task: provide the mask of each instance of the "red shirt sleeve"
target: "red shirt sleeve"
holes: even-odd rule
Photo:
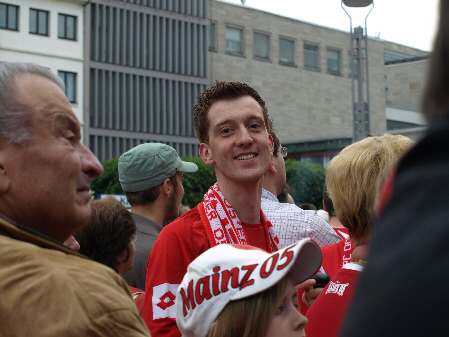
[[[143,317],[153,337],[163,336],[166,337],[179,337],[181,334],[176,324],[175,315],[175,302],[177,290],[187,270],[187,265],[203,252],[209,248],[208,241],[196,207],[164,228],[159,235],[148,259],[147,268],[144,307]]]

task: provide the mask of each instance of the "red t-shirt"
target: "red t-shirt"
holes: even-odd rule
[[[332,278],[334,274],[346,264],[351,261],[352,252],[354,249],[354,245],[351,239],[347,238],[334,244],[329,245],[320,247],[323,256],[322,267],[320,271],[326,273]]]
[[[187,270],[189,264],[202,253],[210,248],[203,223],[197,208],[194,208],[163,228],[157,239],[148,259],[147,268],[143,317],[153,337],[178,337],[182,335],[175,322],[175,305],[176,292]],[[253,245],[267,251],[267,242],[264,229],[260,224],[252,225],[241,223],[249,242]]]
[[[322,254],[323,259],[322,262],[322,266],[319,271],[328,274],[331,278],[345,265],[351,261],[352,252],[354,248],[353,242],[349,238],[333,244],[320,247]],[[305,316],[308,311],[308,307],[301,299],[300,304],[300,312]],[[298,289],[298,298],[302,298],[304,291]]]
[[[308,320],[305,330],[307,337],[337,337],[347,310],[352,301],[353,296],[360,275],[364,267],[353,263],[349,263],[339,270],[317,298],[308,310],[306,316]]]
[[[138,309],[140,315],[142,316],[143,314],[143,310],[144,300],[145,294],[143,290],[129,286],[128,286],[132,294],[133,298],[134,301]]]
[[[245,233],[251,246],[253,246],[261,248],[265,250],[266,251],[268,251],[267,243],[267,239],[265,234],[265,230],[262,224],[249,224],[241,222],[241,224],[245,231]]]
[[[348,238],[349,238],[349,236],[348,229],[344,227],[332,227],[335,232],[344,240]]]

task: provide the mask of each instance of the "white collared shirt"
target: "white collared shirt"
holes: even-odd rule
[[[332,227],[327,223],[313,210],[304,210],[293,204],[285,203],[281,203],[277,200],[276,196],[267,190],[262,189],[261,207],[266,219],[270,221],[273,225],[279,238],[281,247],[283,248],[292,244],[304,238],[311,238],[316,241],[319,246],[329,245],[337,242],[341,240]]]

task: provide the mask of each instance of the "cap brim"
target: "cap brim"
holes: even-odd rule
[[[299,241],[295,249],[299,251],[297,255],[296,254],[296,259],[289,272],[292,281],[294,285],[301,283],[314,276],[319,269],[322,263],[322,257],[321,250],[317,244],[309,239]]]
[[[177,171],[181,172],[190,173],[196,172],[198,170],[198,166],[194,163],[190,162],[186,162],[182,161],[182,163],[180,167]]]
[[[322,262],[322,255],[319,246],[309,238],[305,238],[291,245],[271,254],[264,253],[259,256],[260,260],[257,264],[258,266],[255,271],[256,274],[260,273],[264,262],[270,260],[269,255],[273,256],[278,255],[273,260],[282,264],[288,263],[285,267],[275,269],[277,273],[273,273],[268,277],[264,278],[263,282],[256,282],[253,286],[240,289],[233,296],[231,300],[236,300],[248,297],[264,291],[271,287],[288,274],[291,279],[293,284],[296,285],[303,282],[316,274],[320,267]],[[291,259],[292,255],[295,260]]]

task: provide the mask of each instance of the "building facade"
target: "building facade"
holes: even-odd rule
[[[83,87],[84,61],[83,50],[84,46],[83,23],[83,7],[89,0],[0,0],[0,61],[17,62],[32,62],[46,67],[59,75],[65,84],[66,93],[74,111],[83,126],[84,116],[83,108],[84,104]]]
[[[353,118],[350,55],[351,47],[348,21],[348,32],[328,28],[217,0],[210,0],[209,15],[211,23],[209,57],[209,67],[212,80],[240,81],[248,83],[255,88],[266,102],[268,110],[281,141],[288,147],[290,157],[309,158],[324,165],[345,146],[351,144],[353,137]],[[370,105],[370,135],[386,132],[388,128],[418,127],[424,124],[421,118],[417,120],[421,90],[424,86],[427,63],[427,52],[376,39],[369,38],[368,43],[369,89]]]
[[[169,144],[177,150],[179,154],[197,156],[199,145],[193,125],[191,105],[195,104],[196,96],[207,88],[210,82],[207,69],[208,60],[207,49],[207,0],[190,0],[186,1],[172,0],[91,0],[85,7],[86,23],[85,78],[84,86],[86,101],[85,111],[86,129],[86,143],[102,161],[117,156],[133,147],[146,142],[161,142]]]
[[[254,87],[265,101],[281,141],[288,147],[289,157],[308,158],[324,165],[338,152],[353,141],[353,122],[349,24],[346,32],[328,28],[217,0],[0,0],[0,61],[27,61],[43,65],[58,73],[66,84],[66,92],[83,126],[84,143],[103,161],[118,156],[136,145],[146,142],[164,142],[174,147],[180,155],[197,156],[199,144],[193,127],[192,108],[198,94],[216,80],[245,82]],[[380,134],[387,131],[415,136],[422,133],[424,122],[420,113],[420,101],[427,73],[428,52],[377,39],[369,38],[368,43],[370,134]]]

